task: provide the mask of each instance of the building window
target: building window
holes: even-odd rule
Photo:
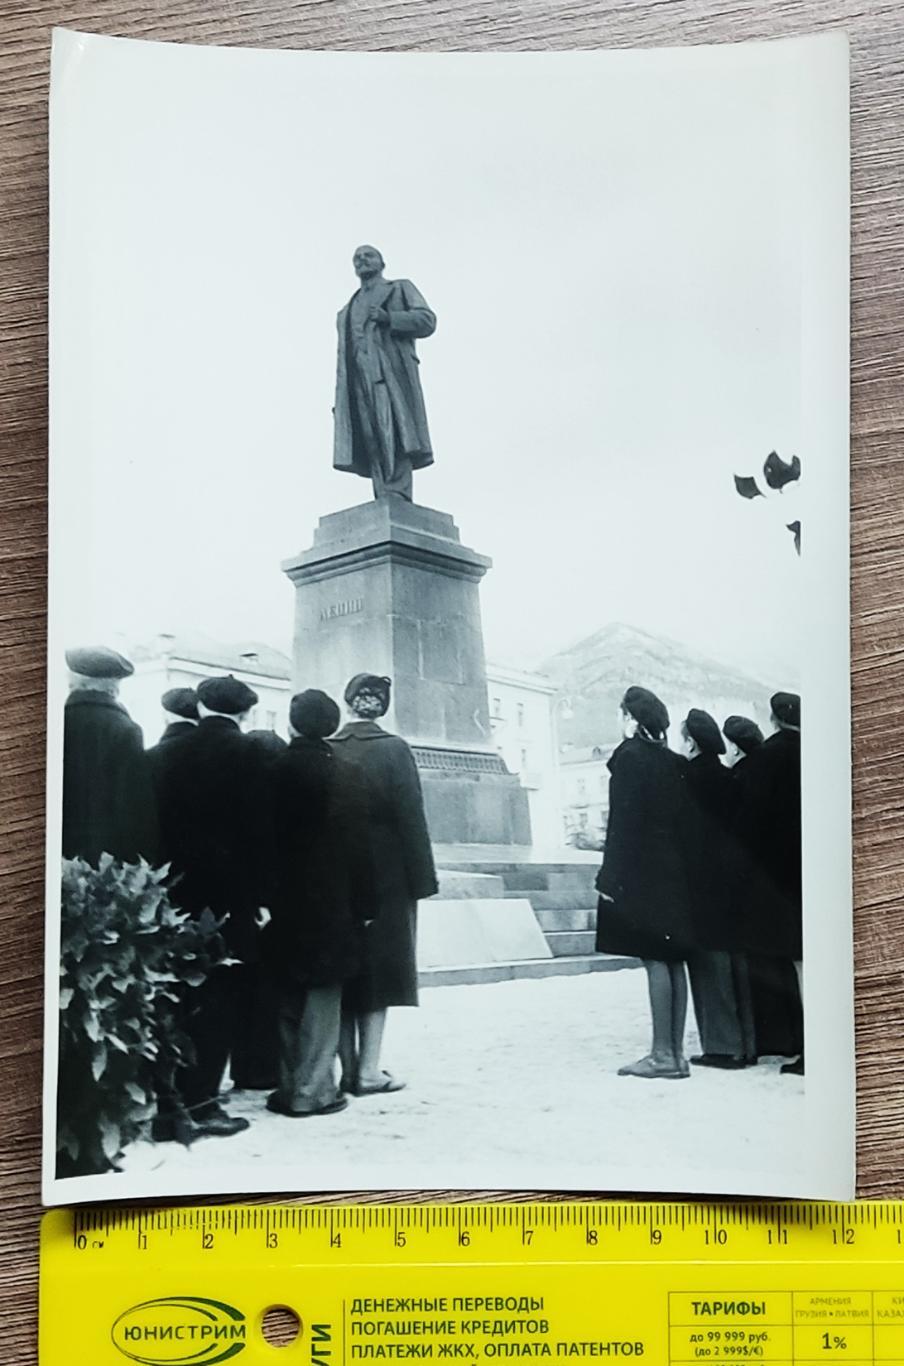
[[[266,724],[268,729],[275,732],[277,724],[277,713],[272,710],[268,710],[266,714]]]
[[[527,749],[522,747],[520,751],[520,766],[523,771],[528,767],[528,754]]]
[[[492,713],[494,718],[501,718],[502,714],[502,703],[500,697],[493,697],[493,709]]]
[[[248,725],[249,729],[257,729],[258,711],[257,707],[254,707],[251,711],[248,718]]]
[[[517,724],[519,728],[523,728],[525,720],[525,703],[519,702],[516,707],[517,719]]]
[[[586,811],[579,812],[579,829],[583,831],[588,829],[589,821],[589,817]]]
[[[587,797],[587,785],[585,779],[582,778],[578,780],[577,786],[578,800],[581,801],[586,801]]]
[[[605,773],[600,773],[600,790],[604,797],[608,791],[608,781]]]

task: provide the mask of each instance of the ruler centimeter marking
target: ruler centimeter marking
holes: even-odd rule
[[[553,1230],[574,1225],[620,1231],[624,1226],[678,1229],[731,1226],[748,1229],[770,1226],[813,1229],[824,1228],[904,1227],[904,1204],[896,1202],[860,1202],[849,1204],[825,1202],[683,1204],[599,1201],[583,1203],[550,1202],[436,1205],[276,1205],[102,1209],[76,1209],[73,1213],[74,1233],[165,1230],[174,1231],[207,1227],[217,1230],[290,1228],[302,1231],[338,1226],[342,1228],[417,1228],[426,1233],[441,1228],[508,1227],[529,1224]]]
[[[121,1366],[124,1359],[156,1366],[196,1366],[230,1361],[246,1366],[272,1361],[262,1323],[270,1305],[290,1305],[300,1318],[303,1332],[282,1358],[288,1366],[366,1366],[416,1356],[420,1366],[445,1366],[442,1357],[464,1357],[474,1366],[511,1366],[510,1357],[544,1356],[550,1366],[578,1366],[572,1356],[644,1357],[649,1366],[728,1366],[743,1358],[784,1366],[812,1366],[817,1361],[862,1366],[904,1366],[904,1202],[695,1202],[570,1201],[494,1203],[476,1199],[472,1203],[371,1205],[340,1203],[107,1208],[52,1211],[43,1221],[41,1284],[41,1366],[71,1366],[74,1345],[93,1366]]]

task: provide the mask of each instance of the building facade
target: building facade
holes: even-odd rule
[[[607,764],[616,745],[609,744],[577,749],[569,749],[562,753],[559,767],[561,803],[562,837],[566,843],[588,848],[602,848],[608,813],[609,772]]]
[[[559,846],[562,841],[562,826],[558,803],[553,710],[556,691],[554,684],[543,675],[488,662],[487,677],[490,721],[494,743],[510,772],[517,774],[528,794],[533,845],[541,847]]]

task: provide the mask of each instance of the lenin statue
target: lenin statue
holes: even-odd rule
[[[375,499],[395,494],[412,501],[412,470],[433,464],[414,339],[432,335],[437,319],[411,281],[384,279],[384,260],[377,249],[367,244],[356,249],[352,261],[361,286],[338,316],[338,352],[335,418],[334,468],[372,479]]]

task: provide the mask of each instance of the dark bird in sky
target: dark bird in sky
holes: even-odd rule
[[[751,499],[764,496],[758,487],[754,477],[734,475],[736,489],[740,496],[746,499]]]
[[[766,459],[763,469],[765,479],[770,489],[780,491],[789,483],[799,480],[801,472],[801,463],[799,457],[793,456],[790,463],[784,460],[773,450]]]

